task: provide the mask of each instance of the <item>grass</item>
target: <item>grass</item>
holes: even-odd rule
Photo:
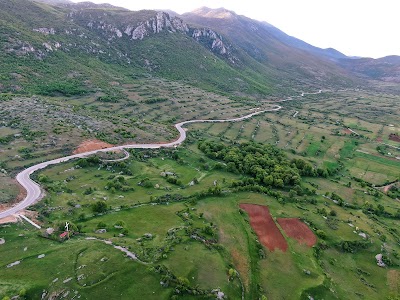
[[[186,278],[190,281],[192,285],[198,285],[204,289],[211,289],[218,287],[225,291],[232,285],[228,281],[228,269],[226,264],[218,251],[212,249],[208,249],[203,245],[196,243],[189,243],[185,244],[181,244],[175,247],[173,251],[168,256],[168,260],[165,260],[165,265],[177,276]]]
[[[13,295],[21,289],[26,289],[28,299],[37,299],[44,289],[47,294],[65,294],[68,290],[70,295],[76,290],[81,297],[99,298],[112,297],[117,291],[121,299],[132,299],[132,297],[143,297],[147,299],[157,299],[160,295],[165,298],[170,290],[160,287],[158,276],[150,272],[142,265],[125,258],[122,253],[100,242],[77,239],[71,240],[61,244],[38,237],[30,228],[25,229],[16,225],[1,228],[1,235],[6,239],[6,243],[0,249],[3,264],[7,264],[17,260],[21,261],[20,265],[8,268],[3,265],[1,273],[0,295],[3,297],[7,295]],[[85,279],[78,280],[78,276],[85,274]],[[37,256],[45,253],[45,257],[40,260]],[[100,261],[105,256],[106,260]],[[24,237],[18,237],[21,233]],[[109,285],[109,289],[103,287]],[[85,263],[87,267],[82,267]]]
[[[61,190],[52,192],[36,207],[40,211],[49,211],[49,215],[43,216],[44,227],[52,226],[59,221],[68,220],[82,226],[86,236],[96,236],[128,248],[150,264],[146,266],[124,258],[123,253],[99,241],[92,241],[76,238],[61,244],[38,237],[30,228],[17,225],[0,228],[0,237],[6,238],[6,244],[0,246],[0,257],[5,259],[4,265],[22,258],[22,263],[18,266],[0,271],[0,297],[15,295],[24,287],[30,296],[37,295],[44,289],[56,292],[64,288],[77,290],[82,297],[91,298],[112,297],[112,291],[119,290],[121,299],[142,298],[167,299],[175,288],[162,288],[160,284],[161,276],[150,269],[158,264],[166,265],[175,276],[188,278],[190,284],[205,289],[220,287],[231,299],[241,299],[241,284],[237,278],[228,282],[227,273],[231,267],[237,270],[244,285],[246,299],[255,299],[263,295],[273,299],[291,298],[340,299],[363,297],[367,299],[399,295],[394,273],[398,267],[378,268],[373,257],[381,250],[384,235],[389,255],[398,264],[394,254],[399,251],[396,219],[365,214],[362,210],[365,203],[384,205],[386,211],[395,214],[399,208],[398,203],[384,195],[374,196],[369,189],[350,177],[354,176],[377,184],[398,176],[397,162],[381,157],[359,153],[357,149],[372,153],[376,146],[373,140],[341,135],[342,100],[327,99],[324,105],[336,108],[337,113],[323,111],[321,103],[314,99],[306,99],[295,108],[301,112],[294,120],[290,114],[276,115],[272,113],[256,117],[248,121],[229,124],[195,124],[188,126],[189,137],[187,145],[170,152],[157,151],[133,152],[133,158],[126,162],[133,175],[122,175],[133,191],[111,193],[103,187],[120,171],[112,167],[73,169],[77,162],[71,162],[43,170],[41,174],[48,176]],[[328,178],[304,178],[301,186],[316,190],[316,194],[303,196],[294,195],[290,202],[282,203],[265,195],[249,192],[225,193],[220,197],[208,197],[194,201],[128,208],[133,205],[146,202],[166,194],[192,195],[206,190],[217,182],[225,192],[230,190],[230,182],[244,176],[212,168],[216,162],[207,158],[197,148],[197,140],[206,139],[225,140],[250,140],[259,121],[259,128],[254,137],[258,141],[276,143],[285,149],[291,158],[302,158],[311,162],[313,166],[322,166],[339,171]],[[233,103],[221,96],[217,101],[193,106],[203,95],[201,91],[180,85],[170,85],[155,79],[154,84],[129,86],[129,97],[136,102],[134,120],[122,115],[123,104],[119,103],[106,103],[109,107],[103,110],[120,109],[123,122],[117,125],[133,131],[136,123],[142,126],[141,131],[148,132],[152,125],[138,120],[160,120],[160,128],[171,125],[170,114],[180,111],[186,119],[196,117],[200,108],[208,116],[217,115],[228,107],[226,113],[232,115],[239,114],[244,107],[234,107]],[[314,250],[299,245],[289,238],[289,250],[285,253],[264,251],[267,257],[260,257],[256,235],[252,231],[246,216],[239,214],[238,203],[251,203],[268,205],[273,217],[297,217],[307,221],[313,231],[322,230],[326,236],[324,240],[328,248],[315,257]],[[213,226],[219,247],[208,247],[190,237],[186,231],[188,227],[203,233],[206,226]],[[338,245],[344,241],[363,241],[358,232],[366,233],[372,242],[368,248],[351,254],[343,252]],[[30,144],[21,137],[7,145],[7,158]],[[103,215],[93,215],[91,204],[101,200],[112,206],[112,211]],[[323,197],[326,192],[334,192],[356,208],[342,207]],[[180,97],[169,101],[144,105],[144,99],[165,97],[170,93],[181,93]],[[175,172],[184,186],[171,184],[160,174],[164,171]],[[115,221],[123,221],[128,232],[125,236],[119,236],[122,230],[114,227]],[[80,275],[81,269],[88,277],[62,284],[62,280]],[[108,233],[98,234],[94,232],[100,222],[105,223]],[[94,105],[100,107],[94,99],[86,99],[84,112]],[[326,218],[319,212],[323,209],[336,212],[336,216]],[[376,134],[381,126],[370,126],[362,121],[361,125]],[[152,184],[147,188],[137,185],[147,177]],[[35,278],[24,273],[26,268],[34,268]],[[346,123],[358,123],[354,116],[345,118]],[[88,186],[96,189],[92,194],[83,195]],[[172,228],[177,229],[173,239],[167,232]],[[66,100],[77,106],[80,98]],[[62,268],[44,272],[58,263]],[[23,164],[26,162],[9,160],[7,164]],[[192,186],[188,185],[195,177],[200,182]],[[44,155],[39,146],[33,153]],[[143,238],[146,233],[152,233],[152,239]],[[78,270],[74,264],[88,266]],[[144,140],[151,135],[136,135]],[[371,122],[381,122],[378,115]],[[44,253],[46,257],[41,260],[36,257]],[[288,190],[280,190],[284,195],[288,196]],[[188,212],[188,218],[182,217],[183,212]],[[143,160],[142,154],[152,156]],[[318,158],[313,156],[321,149]],[[191,299],[187,294],[182,299]],[[160,87],[156,92],[152,86]],[[51,283],[58,276],[59,281]]]

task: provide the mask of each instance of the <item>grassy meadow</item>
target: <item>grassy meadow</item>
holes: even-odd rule
[[[231,299],[270,299],[399,299],[400,253],[398,223],[400,204],[398,200],[388,197],[379,187],[399,179],[400,171],[397,148],[378,148],[385,143],[395,147],[395,142],[386,140],[389,133],[399,131],[393,116],[383,117],[379,112],[380,106],[367,110],[364,106],[375,106],[376,95],[366,95],[350,106],[356,93],[347,91],[336,94],[312,95],[283,104],[284,108],[276,113],[266,113],[243,122],[188,125],[188,138],[184,145],[175,149],[147,150],[132,150],[130,158],[122,163],[104,163],[100,160],[75,160],[39,171],[34,177],[46,188],[46,197],[32,208],[37,211],[43,230],[39,231],[25,223],[0,225],[0,237],[6,241],[0,247],[0,298],[18,295],[27,299],[55,298],[76,299],[99,299],[117,297],[123,299],[214,299],[219,291]],[[176,88],[176,94],[187,93],[179,98],[152,103],[146,103],[145,87],[129,86],[128,96],[139,104],[131,109],[135,121],[115,122],[119,129],[124,123],[124,130],[113,133],[121,135],[120,143],[129,130],[134,133],[133,141],[170,140],[175,134],[170,125],[177,121],[196,118],[230,117],[247,113],[254,103],[241,106],[222,96],[211,95],[203,101],[203,95],[183,87],[165,85],[156,97],[166,97]],[[225,144],[250,141],[274,145],[283,151],[288,160],[301,159],[313,166],[327,171],[326,176],[302,176],[298,187],[271,188],[272,194],[238,189],[233,183],[247,180],[251,175],[232,171],[221,161],[209,157],[198,148],[199,141],[210,140]],[[261,244],[251,228],[247,214],[239,209],[239,203],[267,205],[273,218],[299,218],[311,228],[318,238],[318,243],[310,248],[288,237],[278,225],[289,245],[288,252],[270,251]],[[41,147],[40,139],[48,139],[47,134],[29,141],[18,135],[18,126],[0,132],[3,137],[14,135],[2,152],[3,168],[12,174],[22,166],[69,151],[65,148],[53,152]],[[66,220],[78,233],[61,242],[58,237]],[[111,103],[109,108],[121,112],[116,118],[127,118],[128,111],[122,116],[123,105]],[[391,110],[392,96],[382,96],[382,107]],[[378,267],[375,256],[379,253],[383,253],[387,267]],[[1,195],[5,199],[11,198],[16,189],[11,186]],[[91,134],[79,135],[71,143],[71,147]],[[57,229],[54,235],[47,236],[43,231],[50,227]],[[29,152],[20,150],[35,144],[38,152]],[[149,127],[139,129],[152,135],[141,135],[133,124]],[[119,247],[136,255],[136,260],[126,256]],[[98,107],[101,116],[100,105],[93,101],[84,105]],[[77,105],[78,99],[68,99],[69,104]],[[272,103],[267,101],[257,104],[268,106]],[[349,134],[348,127],[359,134]],[[15,160],[16,153],[22,157]]]

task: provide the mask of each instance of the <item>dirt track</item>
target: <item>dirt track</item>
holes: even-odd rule
[[[261,243],[271,251],[278,249],[286,253],[288,246],[286,241],[279,229],[275,223],[271,215],[267,206],[258,205],[252,204],[240,204],[240,208],[244,210],[249,214],[250,220],[250,224],[253,229],[257,235]]]
[[[307,246],[311,247],[316,244],[317,240],[316,236],[314,234],[307,225],[300,220],[296,218],[278,218],[277,220],[279,224],[285,232],[287,236],[293,238],[302,244],[306,244]]]

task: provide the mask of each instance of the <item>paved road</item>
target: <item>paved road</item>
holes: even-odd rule
[[[164,147],[174,147],[182,143],[186,138],[186,132],[183,126],[187,124],[196,123],[203,123],[210,122],[214,123],[223,122],[232,122],[241,121],[262,113],[280,110],[282,107],[277,104],[275,108],[264,110],[258,110],[250,114],[237,118],[222,120],[191,120],[182,122],[175,124],[175,128],[179,131],[179,138],[173,142],[156,144],[136,144],[124,145],[97,150],[87,152],[68,156],[44,162],[30,167],[20,172],[16,177],[16,179],[26,191],[26,196],[23,200],[13,207],[2,212],[0,212],[0,219],[14,214],[24,209],[40,200],[43,196],[43,194],[39,184],[33,181],[30,177],[31,174],[36,171],[47,167],[48,166],[68,161],[72,159],[86,157],[94,154],[98,152],[105,152],[117,150],[132,149],[154,149]]]

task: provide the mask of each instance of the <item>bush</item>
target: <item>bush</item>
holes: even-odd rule
[[[98,229],[106,229],[107,228],[107,224],[103,222],[99,222],[96,227]]]
[[[108,209],[107,205],[105,201],[98,201],[92,205],[92,208],[93,212],[98,213],[103,213],[107,211]]]
[[[316,232],[316,235],[321,238],[324,239],[326,238],[326,233],[322,230],[318,229]]]
[[[122,220],[118,220],[120,221],[115,222],[114,226],[123,227],[123,228],[126,227],[126,223]]]

